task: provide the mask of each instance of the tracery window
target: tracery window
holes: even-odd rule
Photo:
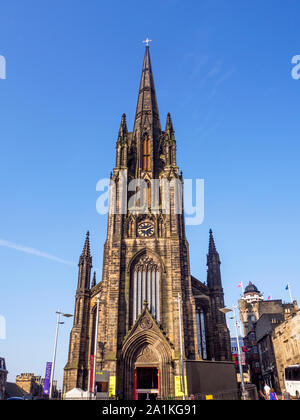
[[[200,356],[203,360],[207,360],[207,351],[206,336],[205,317],[204,312],[202,308],[197,308],[196,313],[197,328],[198,344],[198,352]]]
[[[150,171],[151,169],[150,163],[151,163],[150,144],[150,140],[148,136],[145,136],[143,143],[143,170],[146,171]]]
[[[144,302],[147,301],[149,310],[156,319],[159,324],[160,320],[160,272],[158,266],[151,257],[142,257],[133,268],[131,276],[132,303],[131,314],[133,324],[144,309]]]

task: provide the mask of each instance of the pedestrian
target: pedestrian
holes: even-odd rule
[[[271,389],[267,383],[265,383],[264,390],[264,391],[267,401],[269,398],[270,391]]]
[[[289,392],[285,389],[284,388],[282,396],[282,400],[291,400],[291,396]]]
[[[269,395],[269,400],[278,400],[278,397],[273,387],[272,389],[271,387]]]
[[[189,400],[195,400],[195,395],[193,394],[191,394],[189,398]]]
[[[264,400],[267,400],[267,398],[263,391],[259,391],[260,398]]]

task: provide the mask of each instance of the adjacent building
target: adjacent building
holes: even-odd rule
[[[40,376],[36,376],[32,373],[22,373],[22,374],[16,376],[16,385],[20,388],[27,394],[33,396],[38,396],[42,395],[42,391],[43,389]]]
[[[161,398],[179,397],[181,392],[181,367],[180,322],[182,327],[183,354],[186,366],[188,392],[198,392],[192,388],[205,389],[208,368],[213,378],[221,378],[210,386],[236,387],[236,380],[228,379],[230,384],[225,385],[226,378],[235,378],[234,366],[231,360],[230,338],[224,314],[218,310],[225,307],[220,267],[221,263],[211,230],[209,235],[208,268],[207,283],[201,282],[190,274],[189,246],[186,238],[182,195],[183,178],[177,164],[175,132],[170,114],[168,114],[164,131],[161,127],[149,49],[147,45],[144,59],[133,131],[128,131],[125,113],[122,118],[116,145],[116,163],[111,176],[111,195],[106,242],[104,248],[102,282],[97,282],[96,275],[92,276],[92,259],[90,251],[90,237],[88,232],[79,264],[79,272],[75,303],[74,323],[70,338],[69,354],[64,376],[64,393],[76,388],[90,390],[95,343],[97,350],[97,370],[109,383],[98,383],[96,388],[109,390],[109,396],[121,395],[126,399]],[[124,202],[120,194],[122,181],[130,192],[129,200]],[[171,187],[168,196],[163,194],[161,186],[169,182]],[[99,315],[98,335],[95,339],[97,314]],[[134,206],[131,199],[139,193],[140,197]],[[97,313],[97,298],[100,294],[100,309]],[[132,187],[132,181],[140,183],[138,187]],[[157,190],[153,180],[159,181]],[[158,200],[153,202],[154,191]],[[145,210],[140,213],[141,203]],[[201,375],[202,366],[206,373]],[[231,374],[223,374],[229,370]]]
[[[265,300],[262,294],[254,284],[250,282],[246,288],[242,297],[239,301],[240,318],[244,328],[244,335],[246,336],[248,332],[252,330],[255,323],[263,314],[283,314],[284,317],[287,317],[291,314],[297,312],[298,308],[296,301],[292,303],[283,303],[282,300]]]
[[[285,387],[284,378],[285,380],[285,368],[296,365],[300,366],[300,311],[296,312],[298,313],[294,313],[278,326],[277,325],[272,334],[272,342],[275,354],[277,369],[278,377],[281,389],[283,390]],[[298,382],[300,379],[300,377],[298,377]]]
[[[260,360],[256,335],[255,327],[253,325],[252,328],[244,338],[244,343],[246,350],[247,348],[246,355],[246,362],[249,367],[250,381],[252,384],[256,385],[257,389],[261,389],[263,384],[262,385],[262,380]]]
[[[255,384],[260,391],[266,383],[275,388],[277,392],[281,392],[281,386],[276,365],[276,360],[272,338],[273,331],[286,320],[298,311],[297,302],[289,303],[283,303],[282,300],[264,300],[263,295],[254,284],[250,282],[246,288],[242,297],[239,301],[240,318],[243,325],[245,337],[244,342],[247,349],[247,360],[250,370],[251,382]]]
[[[32,373],[22,373],[22,374],[16,376],[16,383],[17,387],[24,391],[27,395],[29,395],[33,397],[43,397],[44,380],[41,376],[37,376]],[[53,396],[54,398],[58,397],[57,382],[58,381],[53,381]]]
[[[281,393],[281,390],[277,371],[275,354],[272,339],[272,333],[276,327],[284,321],[284,315],[281,313],[273,313],[271,314],[263,314],[256,323],[255,329],[258,348],[259,357],[260,361],[261,375],[262,384],[268,384],[269,386],[274,388],[277,393]]]

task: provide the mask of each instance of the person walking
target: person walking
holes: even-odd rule
[[[273,387],[272,389],[271,387],[269,395],[269,400],[278,400],[278,397]]]
[[[266,398],[264,399],[269,400],[269,396],[270,392],[271,389],[267,383],[265,383],[264,390],[264,391]]]

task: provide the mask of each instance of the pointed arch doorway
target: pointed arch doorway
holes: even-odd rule
[[[134,374],[134,400],[157,400],[160,396],[159,371],[160,364],[158,361],[158,356],[155,351],[151,346],[147,345],[141,351],[138,355],[135,363]]]
[[[171,377],[173,377],[172,366],[172,350],[170,344],[166,339],[156,321],[151,314],[146,306],[141,314],[123,345],[122,349],[123,387],[125,399],[131,400],[138,399],[167,399],[172,393]]]

